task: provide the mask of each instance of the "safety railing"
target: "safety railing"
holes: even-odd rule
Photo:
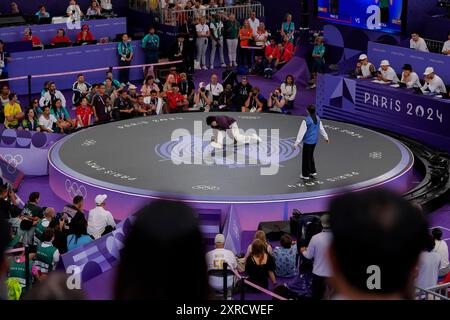
[[[416,288],[416,299],[419,300],[450,300],[450,283],[444,283],[446,284],[442,284],[429,288],[426,289],[422,288]]]
[[[444,42],[430,39],[424,39],[430,52],[437,53],[442,53],[443,45],[444,47]]]

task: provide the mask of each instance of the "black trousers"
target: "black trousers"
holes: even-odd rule
[[[302,175],[305,177],[309,177],[311,174],[316,173],[316,170],[314,158],[314,152],[316,145],[317,144],[308,144],[304,143],[303,147],[302,158]]]
[[[119,81],[122,83],[127,83],[129,80],[129,75],[130,69],[128,68],[124,69],[119,69]],[[120,60],[119,62],[119,66],[130,66],[130,61],[124,61]]]
[[[327,278],[323,277],[313,274],[312,285],[312,299],[317,300],[322,300],[324,296],[326,289],[327,286],[326,282]]]
[[[252,66],[252,53],[251,49],[248,49],[240,48],[240,64],[249,68]]]

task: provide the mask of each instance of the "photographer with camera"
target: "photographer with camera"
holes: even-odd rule
[[[222,84],[218,83],[218,78],[217,74],[212,74],[211,78],[211,82],[205,87],[206,91],[210,93],[209,94],[208,97],[211,102],[211,106],[213,109],[217,109],[218,107],[221,96],[222,95],[224,90]],[[212,110],[215,111],[217,110]]]
[[[200,83],[199,88],[196,93],[194,97],[194,107],[190,110],[193,111],[209,112],[212,104],[212,100],[208,97],[210,97],[210,92],[205,89],[207,88],[203,87],[203,83]]]
[[[281,92],[281,88],[276,88],[273,93],[270,94],[270,97],[268,103],[269,110],[272,112],[285,113],[285,108],[286,101]]]
[[[250,92],[244,107],[242,107],[241,111],[244,112],[262,112],[264,105],[264,101],[263,103],[264,97],[260,93],[260,89],[257,87],[253,87]]]

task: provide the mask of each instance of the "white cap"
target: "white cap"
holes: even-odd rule
[[[131,84],[130,84],[128,88],[130,89],[128,90],[134,90],[138,88],[134,85],[132,84]]]
[[[95,198],[95,203],[98,205],[102,205],[100,204],[104,203],[107,198],[107,195],[105,194],[100,194],[102,195],[97,195]]]
[[[380,64],[380,66],[389,66],[390,64],[388,60],[382,60]]]
[[[214,243],[217,244],[224,244],[225,242],[225,238],[223,234],[217,234],[215,237]]]
[[[427,67],[425,70],[424,75],[426,75],[426,76],[432,73],[434,73],[434,71],[433,67]]]
[[[361,54],[359,57],[360,62],[362,60],[364,60],[368,58],[366,54]]]

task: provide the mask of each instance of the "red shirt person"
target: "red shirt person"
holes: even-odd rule
[[[72,41],[66,36],[65,35],[65,30],[63,29],[58,29],[57,31],[57,35],[52,39],[51,44],[54,45],[58,43],[69,43]]]
[[[32,45],[35,46],[41,46],[42,44],[41,40],[36,36],[32,34],[32,30],[30,28],[26,28],[24,31],[24,39],[23,37],[22,41],[32,41]]]
[[[92,107],[88,104],[88,100],[84,97],[81,101],[80,105],[76,108],[76,126],[79,127],[84,127],[89,126],[92,124],[92,120],[93,112]]]
[[[165,111],[171,113],[179,112],[183,111],[183,108],[186,108],[189,104],[186,98],[180,93],[179,92],[179,88],[177,84],[172,84],[172,90],[166,92],[167,102],[168,109]]]
[[[81,30],[76,36],[76,40],[77,42],[90,41],[94,41],[95,39],[92,33],[89,29],[89,26],[85,24],[85,25],[82,26]]]
[[[265,51],[265,56],[270,65],[275,58],[275,61],[278,54],[278,47],[274,38],[270,40],[270,45],[266,46]]]
[[[284,65],[292,59],[293,55],[293,53],[285,48],[282,43],[278,45],[278,49],[277,56],[274,58],[276,59],[275,66],[277,69],[281,69]]]

